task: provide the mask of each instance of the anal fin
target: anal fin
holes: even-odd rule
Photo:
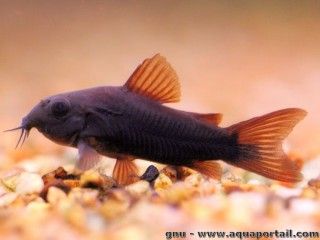
[[[188,167],[199,172],[200,173],[212,178],[220,180],[222,175],[222,169],[220,165],[220,164],[213,160],[210,160],[206,161],[194,161],[192,164],[188,165]]]
[[[130,184],[135,182],[139,179],[138,174],[138,169],[134,162],[133,161],[134,159],[128,157],[126,158],[118,158],[116,161],[116,163],[113,172],[113,177],[120,186],[122,186]]]

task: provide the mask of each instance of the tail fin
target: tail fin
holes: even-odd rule
[[[289,108],[274,112],[239,123],[231,126],[226,129],[237,137],[237,142],[239,146],[239,153],[237,159],[227,160],[228,163],[233,165],[256,173],[275,180],[286,182],[297,182],[302,180],[302,175],[299,170],[291,160],[285,154],[282,149],[282,142],[288,135],[296,124],[306,116],[306,111],[296,108]]]

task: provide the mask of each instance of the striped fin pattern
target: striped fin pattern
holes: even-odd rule
[[[275,180],[286,182],[297,182],[301,180],[302,176],[299,169],[285,154],[282,149],[282,142],[288,135],[296,124],[306,116],[306,111],[296,108],[289,108],[274,112],[239,123],[227,128],[230,133],[236,135],[239,149],[239,155],[237,159],[227,160],[228,163],[233,165],[256,173]]]
[[[113,177],[120,186],[124,186],[135,182],[138,178],[138,169],[137,167],[131,158],[123,158],[119,159],[119,157],[116,161],[116,163],[113,172]]]
[[[145,60],[142,64],[138,66],[134,72],[124,86],[129,90],[136,93],[150,98],[161,103],[179,102],[181,94],[180,91],[180,86],[176,72],[174,70],[166,60],[166,59],[158,54],[153,57]]]

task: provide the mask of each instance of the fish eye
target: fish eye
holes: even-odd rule
[[[61,101],[54,102],[51,106],[51,110],[54,115],[58,117],[61,117],[67,114],[70,108],[70,104],[69,102],[60,100]]]

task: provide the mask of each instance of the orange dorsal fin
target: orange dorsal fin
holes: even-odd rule
[[[216,126],[217,126],[221,123],[223,115],[219,113],[210,113],[206,114],[192,113],[193,116],[201,121],[203,121],[207,123],[212,124]]]
[[[178,102],[180,99],[180,86],[177,74],[163,56],[157,54],[153,57],[145,60],[142,64],[137,67],[124,86],[129,90],[136,93],[150,98],[156,101],[163,103]]]

